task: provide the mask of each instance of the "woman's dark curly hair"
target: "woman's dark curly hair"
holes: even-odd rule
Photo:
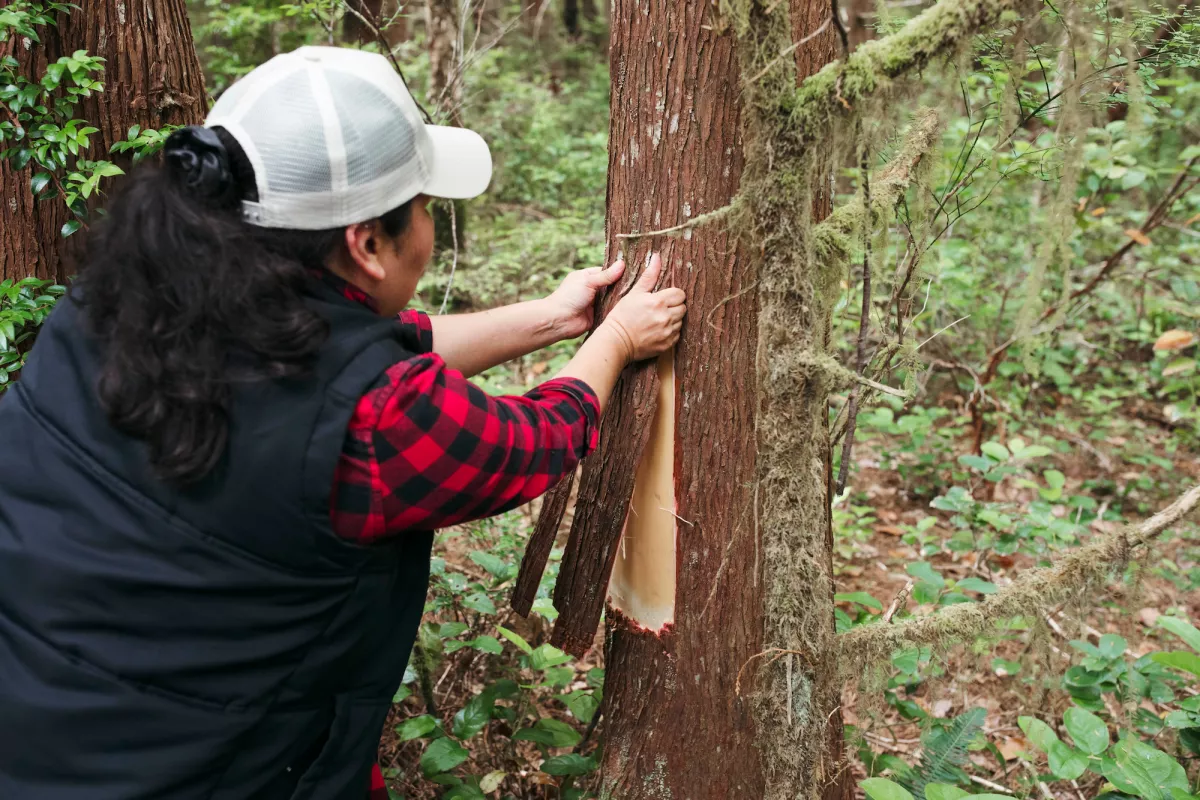
[[[232,387],[237,382],[306,375],[329,334],[328,322],[304,301],[304,288],[312,271],[321,270],[343,242],[343,228],[315,231],[255,228],[241,218],[241,200],[258,200],[253,169],[238,143],[224,130],[184,129],[170,139],[164,163],[138,166],[114,199],[105,218],[91,232],[76,289],[88,330],[101,342],[103,360],[98,388],[100,401],[114,427],[148,443],[151,464],[162,479],[181,485],[197,481],[212,471],[227,447]],[[412,214],[410,202],[384,215],[380,221],[389,236],[400,236],[407,228]]]

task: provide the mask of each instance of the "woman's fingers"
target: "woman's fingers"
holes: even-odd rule
[[[661,269],[661,258],[658,253],[654,253],[650,258],[647,267],[637,281],[635,288],[645,292],[652,292],[658,280]]]
[[[668,307],[680,306],[686,302],[686,294],[683,289],[675,288],[666,288],[657,293],[666,303]]]
[[[607,269],[598,267],[589,270],[589,282],[595,288],[601,288],[612,284],[618,280],[624,272],[625,264],[624,260],[619,260],[610,265]]]

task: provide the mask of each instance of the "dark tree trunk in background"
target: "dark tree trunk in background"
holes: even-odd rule
[[[202,121],[207,109],[201,67],[196,53],[184,0],[89,0],[80,10],[60,15],[58,25],[44,29],[42,42],[28,46],[19,36],[0,48],[4,55],[16,56],[25,75],[42,76],[46,64],[81,49],[105,59],[104,91],[78,105],[76,114],[101,130],[93,138],[88,158],[105,159],[112,143],[125,139],[129,128],[136,124],[152,129],[174,124],[193,124]],[[30,169],[14,173],[6,163],[0,166],[0,193],[6,204],[0,211],[0,279],[31,275],[63,281],[74,267],[68,259],[79,236],[64,240],[59,231],[72,216],[58,197],[36,204],[29,190]]]
[[[564,0],[563,13],[563,20],[565,29],[568,35],[573,38],[578,36],[580,32],[580,7],[579,0]]]
[[[346,42],[355,43],[369,43],[378,41],[374,28],[381,27],[383,7],[383,0],[346,0],[349,8],[343,19],[343,37]]]
[[[426,20],[430,65],[430,112],[438,124],[462,126],[462,82],[461,67],[463,55],[460,51],[461,27],[464,21],[459,18],[459,0],[427,0]],[[433,207],[435,223],[435,250],[439,252],[453,250],[456,244],[461,252],[464,246],[466,225],[465,204],[456,200],[452,219],[449,202],[438,202]]]

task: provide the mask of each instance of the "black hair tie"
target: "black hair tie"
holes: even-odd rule
[[[197,126],[189,126],[175,130],[168,138],[164,148],[165,159],[170,168],[177,173],[189,191],[199,198],[207,201],[222,203],[227,200],[234,186],[234,180],[228,152],[216,132],[210,129]]]

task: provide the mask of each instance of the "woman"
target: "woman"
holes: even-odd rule
[[[380,780],[373,759],[382,724],[405,666],[423,607],[433,529],[502,512],[545,492],[594,446],[599,416],[622,367],[673,346],[686,308],[681,290],[654,291],[658,258],[558,376],[523,397],[490,397],[462,377],[589,329],[595,293],[621,277],[623,265],[573,273],[550,298],[478,314],[435,318],[404,311],[431,256],[433,233],[429,197],[468,198],[485,190],[492,169],[487,147],[475,133],[423,125],[404,85],[382,56],[328,48],[305,48],[271,60],[222,95],[204,128],[183,129],[169,137],[163,166],[137,170],[92,239],[82,276],[45,326],[19,383],[0,406],[0,427],[8,444],[0,462],[0,797],[24,800],[171,798],[343,798],[361,800]]]

